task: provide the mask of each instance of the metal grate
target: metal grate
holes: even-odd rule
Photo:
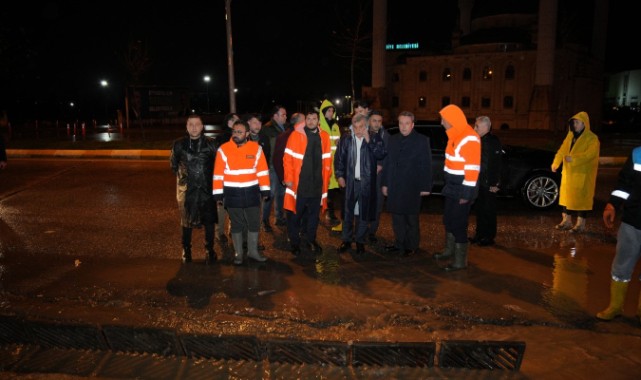
[[[290,363],[327,364],[331,364],[339,366],[345,366],[348,364],[349,352],[349,345],[339,342],[319,341],[301,342],[286,340],[272,340],[267,343],[267,355],[270,362]]]
[[[353,344],[353,353],[352,366],[366,365],[385,366],[431,367],[434,365],[434,358],[436,350],[436,344],[432,342],[420,343],[397,343],[393,344],[376,342],[361,342]]]
[[[518,371],[522,362],[525,349],[525,342],[495,341],[460,341],[444,341],[441,345],[439,353],[439,367],[444,368],[459,368],[478,369],[505,370]]]
[[[186,354],[189,357],[211,358],[216,359],[249,360],[257,361],[262,360],[262,356],[258,339],[254,337],[240,336],[235,336],[221,337],[209,335],[182,335],[179,336]]]
[[[150,328],[137,328],[121,326],[103,326],[103,332],[111,349],[116,351],[153,353],[165,356],[174,355],[183,355],[182,350],[177,342],[177,338],[173,331]]]
[[[27,373],[60,373],[77,376],[88,377],[94,370],[102,359],[107,353],[103,351],[73,350],[58,348],[40,348],[25,360],[18,363],[13,371]]]
[[[83,349],[104,350],[108,348],[105,343],[101,333],[97,327],[84,325],[75,325],[49,324],[37,322],[24,322],[25,329],[30,333],[34,340],[34,343],[44,346],[49,346],[78,349]]]

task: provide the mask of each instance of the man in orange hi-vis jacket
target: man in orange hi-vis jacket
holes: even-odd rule
[[[297,124],[287,141],[283,159],[285,192],[284,205],[288,215],[288,236],[290,241],[292,254],[298,255],[300,251],[299,221],[306,212],[307,225],[305,230],[309,250],[318,253],[322,250],[315,239],[321,210],[325,210],[327,206],[327,195],[330,175],[332,174],[331,146],[329,134],[319,128],[319,117],[317,112],[310,111],[306,113],[305,122]]]
[[[263,262],[267,259],[258,250],[258,239],[260,224],[260,215],[261,197],[266,200],[270,194],[270,183],[268,166],[261,147],[257,142],[248,140],[249,134],[249,126],[245,120],[236,120],[232,127],[232,140],[225,143],[218,149],[214,167],[213,184],[213,191],[214,199],[219,203],[223,202],[231,220],[231,234],[235,252],[234,265],[240,265],[243,261],[243,230],[247,229],[247,256],[257,261]]]
[[[437,259],[448,259],[453,257],[452,262],[444,268],[447,272],[467,268],[467,256],[468,244],[467,233],[470,208],[478,193],[478,179],[480,171],[481,155],[481,148],[480,137],[468,123],[463,111],[457,105],[449,105],[439,111],[442,120],[441,124],[445,128],[448,139],[445,152],[444,175],[445,184],[441,194],[445,197],[445,203],[443,217],[446,235],[445,249],[442,253],[433,255]]]

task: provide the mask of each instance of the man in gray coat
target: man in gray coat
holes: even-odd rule
[[[399,114],[398,120],[400,133],[394,135],[389,138],[388,154],[382,172],[382,193],[387,197],[386,208],[392,215],[392,224],[395,237],[395,243],[385,248],[387,252],[400,252],[406,256],[410,255],[418,249],[420,241],[419,215],[423,196],[429,195],[432,187],[431,154],[430,142],[428,138],[414,131],[415,116],[410,111],[404,111]]]

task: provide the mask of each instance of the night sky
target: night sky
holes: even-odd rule
[[[208,74],[212,77],[209,89],[213,107],[227,113],[227,63],[224,0],[212,0],[201,6],[191,1],[173,2],[89,2],[85,1],[18,3],[0,11],[0,79],[4,82],[0,102],[1,109],[11,108],[16,101],[25,102],[86,101],[102,95],[99,81],[103,78],[110,80],[110,90],[118,94],[131,79],[122,61],[129,44],[138,41],[148,50],[150,65],[138,82],[146,84],[188,87],[197,92],[206,92],[203,75]],[[286,0],[276,1],[232,0],[233,36],[236,86],[239,90],[237,101],[239,111],[265,111],[273,101],[286,103],[301,99],[332,98],[350,94],[349,61],[341,38],[356,26],[358,1],[324,1]],[[388,1],[388,42],[407,42],[419,40],[423,45],[434,49],[447,48],[456,20],[456,1]],[[606,70],[641,69],[640,61],[630,61],[633,50],[620,41],[632,41],[633,13],[622,8],[621,2],[611,2]],[[356,65],[356,87],[370,84],[370,61],[362,60]],[[371,13],[369,7],[362,27],[367,35],[371,29]],[[569,9],[584,2],[576,0],[563,0]]]

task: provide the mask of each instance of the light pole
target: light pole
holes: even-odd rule
[[[210,110],[210,103],[209,92],[208,87],[209,89],[209,83],[211,79],[212,78],[208,75],[204,75],[203,79],[206,84],[207,102],[207,111],[209,114]]]
[[[105,91],[105,114],[106,122],[108,125],[108,98],[106,90]],[[109,85],[108,81],[106,79],[102,79],[100,82],[100,84],[103,89],[106,89]]]

